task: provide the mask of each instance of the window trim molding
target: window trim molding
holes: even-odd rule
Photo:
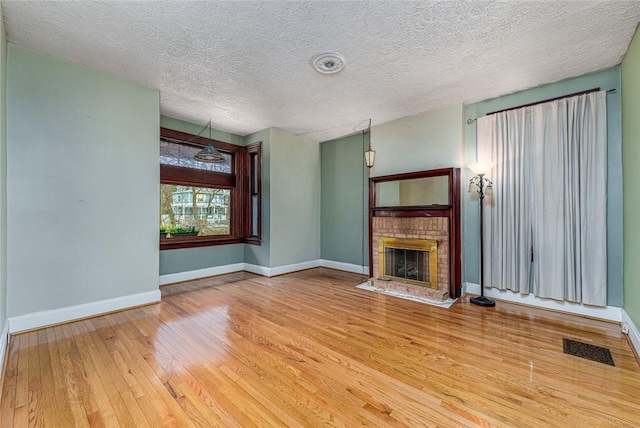
[[[202,147],[210,144],[221,151],[232,154],[231,174],[225,173],[187,168],[171,165],[160,164],[160,184],[172,184],[176,185],[227,189],[231,190],[230,217],[230,235],[215,235],[192,237],[159,238],[160,250],[165,250],[198,247],[246,243],[257,245],[261,245],[262,239],[262,225],[261,142],[256,142],[245,146],[241,146],[161,127],[160,132],[160,138],[167,138],[179,143]],[[258,227],[258,236],[251,236],[251,205],[250,182],[251,176],[250,153],[258,153],[258,196],[259,204]]]
[[[244,235],[244,241],[249,244],[260,245],[262,241],[262,149],[262,142],[258,141],[245,146],[246,151],[245,168],[245,188],[243,193],[246,199],[244,215],[246,220],[243,223],[245,228]],[[252,186],[252,165],[251,158],[252,154],[256,154],[258,158],[257,166],[255,171],[257,184],[257,196],[258,200],[257,204],[258,208],[257,221],[257,235],[252,235],[253,227],[253,213],[252,194],[251,190]]]

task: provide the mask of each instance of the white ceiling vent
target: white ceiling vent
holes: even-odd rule
[[[315,55],[311,58],[310,63],[313,68],[318,72],[322,74],[335,74],[340,72],[344,69],[345,65],[345,60],[343,56],[339,54],[335,53],[323,53]]]

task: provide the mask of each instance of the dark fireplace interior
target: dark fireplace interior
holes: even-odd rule
[[[429,264],[429,251],[385,247],[385,261],[384,272],[385,276],[389,276],[429,283],[430,279]]]

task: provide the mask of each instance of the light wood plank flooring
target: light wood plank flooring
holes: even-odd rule
[[[360,276],[323,269],[315,269],[268,279],[244,272],[164,287],[162,303],[18,335],[11,338],[0,405],[0,426],[105,427],[215,426],[234,427],[406,426],[559,427],[640,427],[640,367],[618,325],[500,302],[495,309],[472,306],[466,300],[444,309],[355,289]],[[562,354],[563,336],[611,349],[616,367]]]

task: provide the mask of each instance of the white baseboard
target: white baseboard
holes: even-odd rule
[[[585,305],[577,303],[560,301],[536,297],[532,294],[524,295],[508,290],[500,290],[493,288],[485,288],[484,296],[488,297],[521,304],[542,308],[549,309],[611,321],[620,322],[622,318],[622,308],[610,306],[601,307]],[[472,294],[480,294],[480,288],[479,284],[466,282],[466,292]]]
[[[339,262],[330,260],[320,259],[320,266],[339,270],[353,273],[369,275],[369,266],[364,266],[354,264]]]
[[[270,268],[269,276],[275,276],[293,272],[314,268],[320,266],[320,261],[316,259],[311,261],[304,262],[275,267]]]
[[[234,264],[195,270],[170,274],[160,275],[159,280],[159,285],[163,285],[207,277],[245,270],[245,265],[243,262]]]
[[[251,273],[257,274],[263,276],[270,277],[271,268],[258,265],[248,264],[249,263],[244,263],[244,270]]]
[[[344,271],[362,274],[362,266],[322,259],[316,259],[316,260],[274,267],[268,267],[246,263],[239,263],[209,268],[189,271],[171,274],[160,275],[158,284],[162,285],[229,273],[241,271],[245,271],[268,277],[280,275],[317,267],[326,267]],[[368,276],[369,270],[366,266],[363,272]]]
[[[286,265],[275,267],[267,267],[245,263],[244,266],[244,270],[253,273],[268,277],[276,276],[317,267],[321,266],[319,260],[313,260],[311,261],[303,262],[294,264]]]
[[[636,354],[640,356],[640,333],[637,327],[628,315],[626,311],[622,308],[622,322],[627,324],[629,330],[628,335],[633,346],[635,348]]]
[[[6,354],[8,350],[9,338],[9,322],[7,318],[4,321],[4,327],[3,327],[0,339],[0,380],[4,371],[4,365],[6,358]]]
[[[159,302],[161,298],[160,290],[154,290],[152,291],[120,297],[67,307],[33,313],[12,317],[8,319],[9,333],[14,333],[85,318],[138,306]]]

